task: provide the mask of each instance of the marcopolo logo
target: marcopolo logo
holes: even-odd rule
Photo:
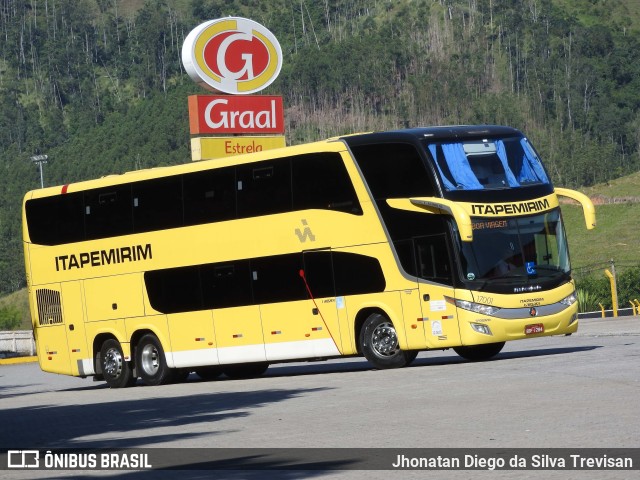
[[[182,50],[182,61],[187,72],[194,81],[207,89],[232,94],[248,94],[257,92],[267,87],[277,78],[282,66],[282,50],[275,36],[266,28],[254,21],[239,17],[229,17],[203,23],[190,32],[186,38]]]

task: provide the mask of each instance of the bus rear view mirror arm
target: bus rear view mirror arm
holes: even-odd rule
[[[393,208],[410,211],[437,214],[447,214],[453,217],[460,233],[461,240],[467,242],[473,241],[472,223],[469,215],[460,205],[446,199],[431,197],[420,197],[418,198],[405,198],[387,199],[387,204]]]
[[[564,188],[555,187],[555,193],[558,195],[570,198],[581,204],[583,211],[587,230],[595,229],[596,224],[595,208],[589,197],[577,191]]]

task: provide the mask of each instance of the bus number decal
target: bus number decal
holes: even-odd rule
[[[492,305],[494,301],[494,298],[486,296],[478,296],[478,303],[489,305]]]

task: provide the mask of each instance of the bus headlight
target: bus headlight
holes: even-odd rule
[[[566,306],[570,306],[577,302],[577,297],[574,290],[574,292],[560,301],[560,303],[566,305]]]
[[[483,315],[493,316],[501,309],[499,308],[483,304],[481,304],[465,300],[456,299],[448,297],[444,297],[448,302],[454,304],[459,308]]]

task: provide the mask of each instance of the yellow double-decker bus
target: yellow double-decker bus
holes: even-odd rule
[[[261,375],[270,363],[362,355],[376,368],[404,367],[422,350],[452,349],[469,360],[487,359],[499,353],[506,341],[575,332],[578,326],[576,298],[558,195],[570,196],[582,204],[588,229],[595,226],[594,206],[580,193],[553,187],[534,148],[520,131],[499,125],[422,128],[347,136],[320,142],[228,158],[134,172],[28,192],[23,205],[23,236],[30,304],[40,366],[45,372],[102,378],[112,387],[126,387],[141,379],[147,386],[182,380],[192,371],[206,379],[222,374],[235,378]]]

